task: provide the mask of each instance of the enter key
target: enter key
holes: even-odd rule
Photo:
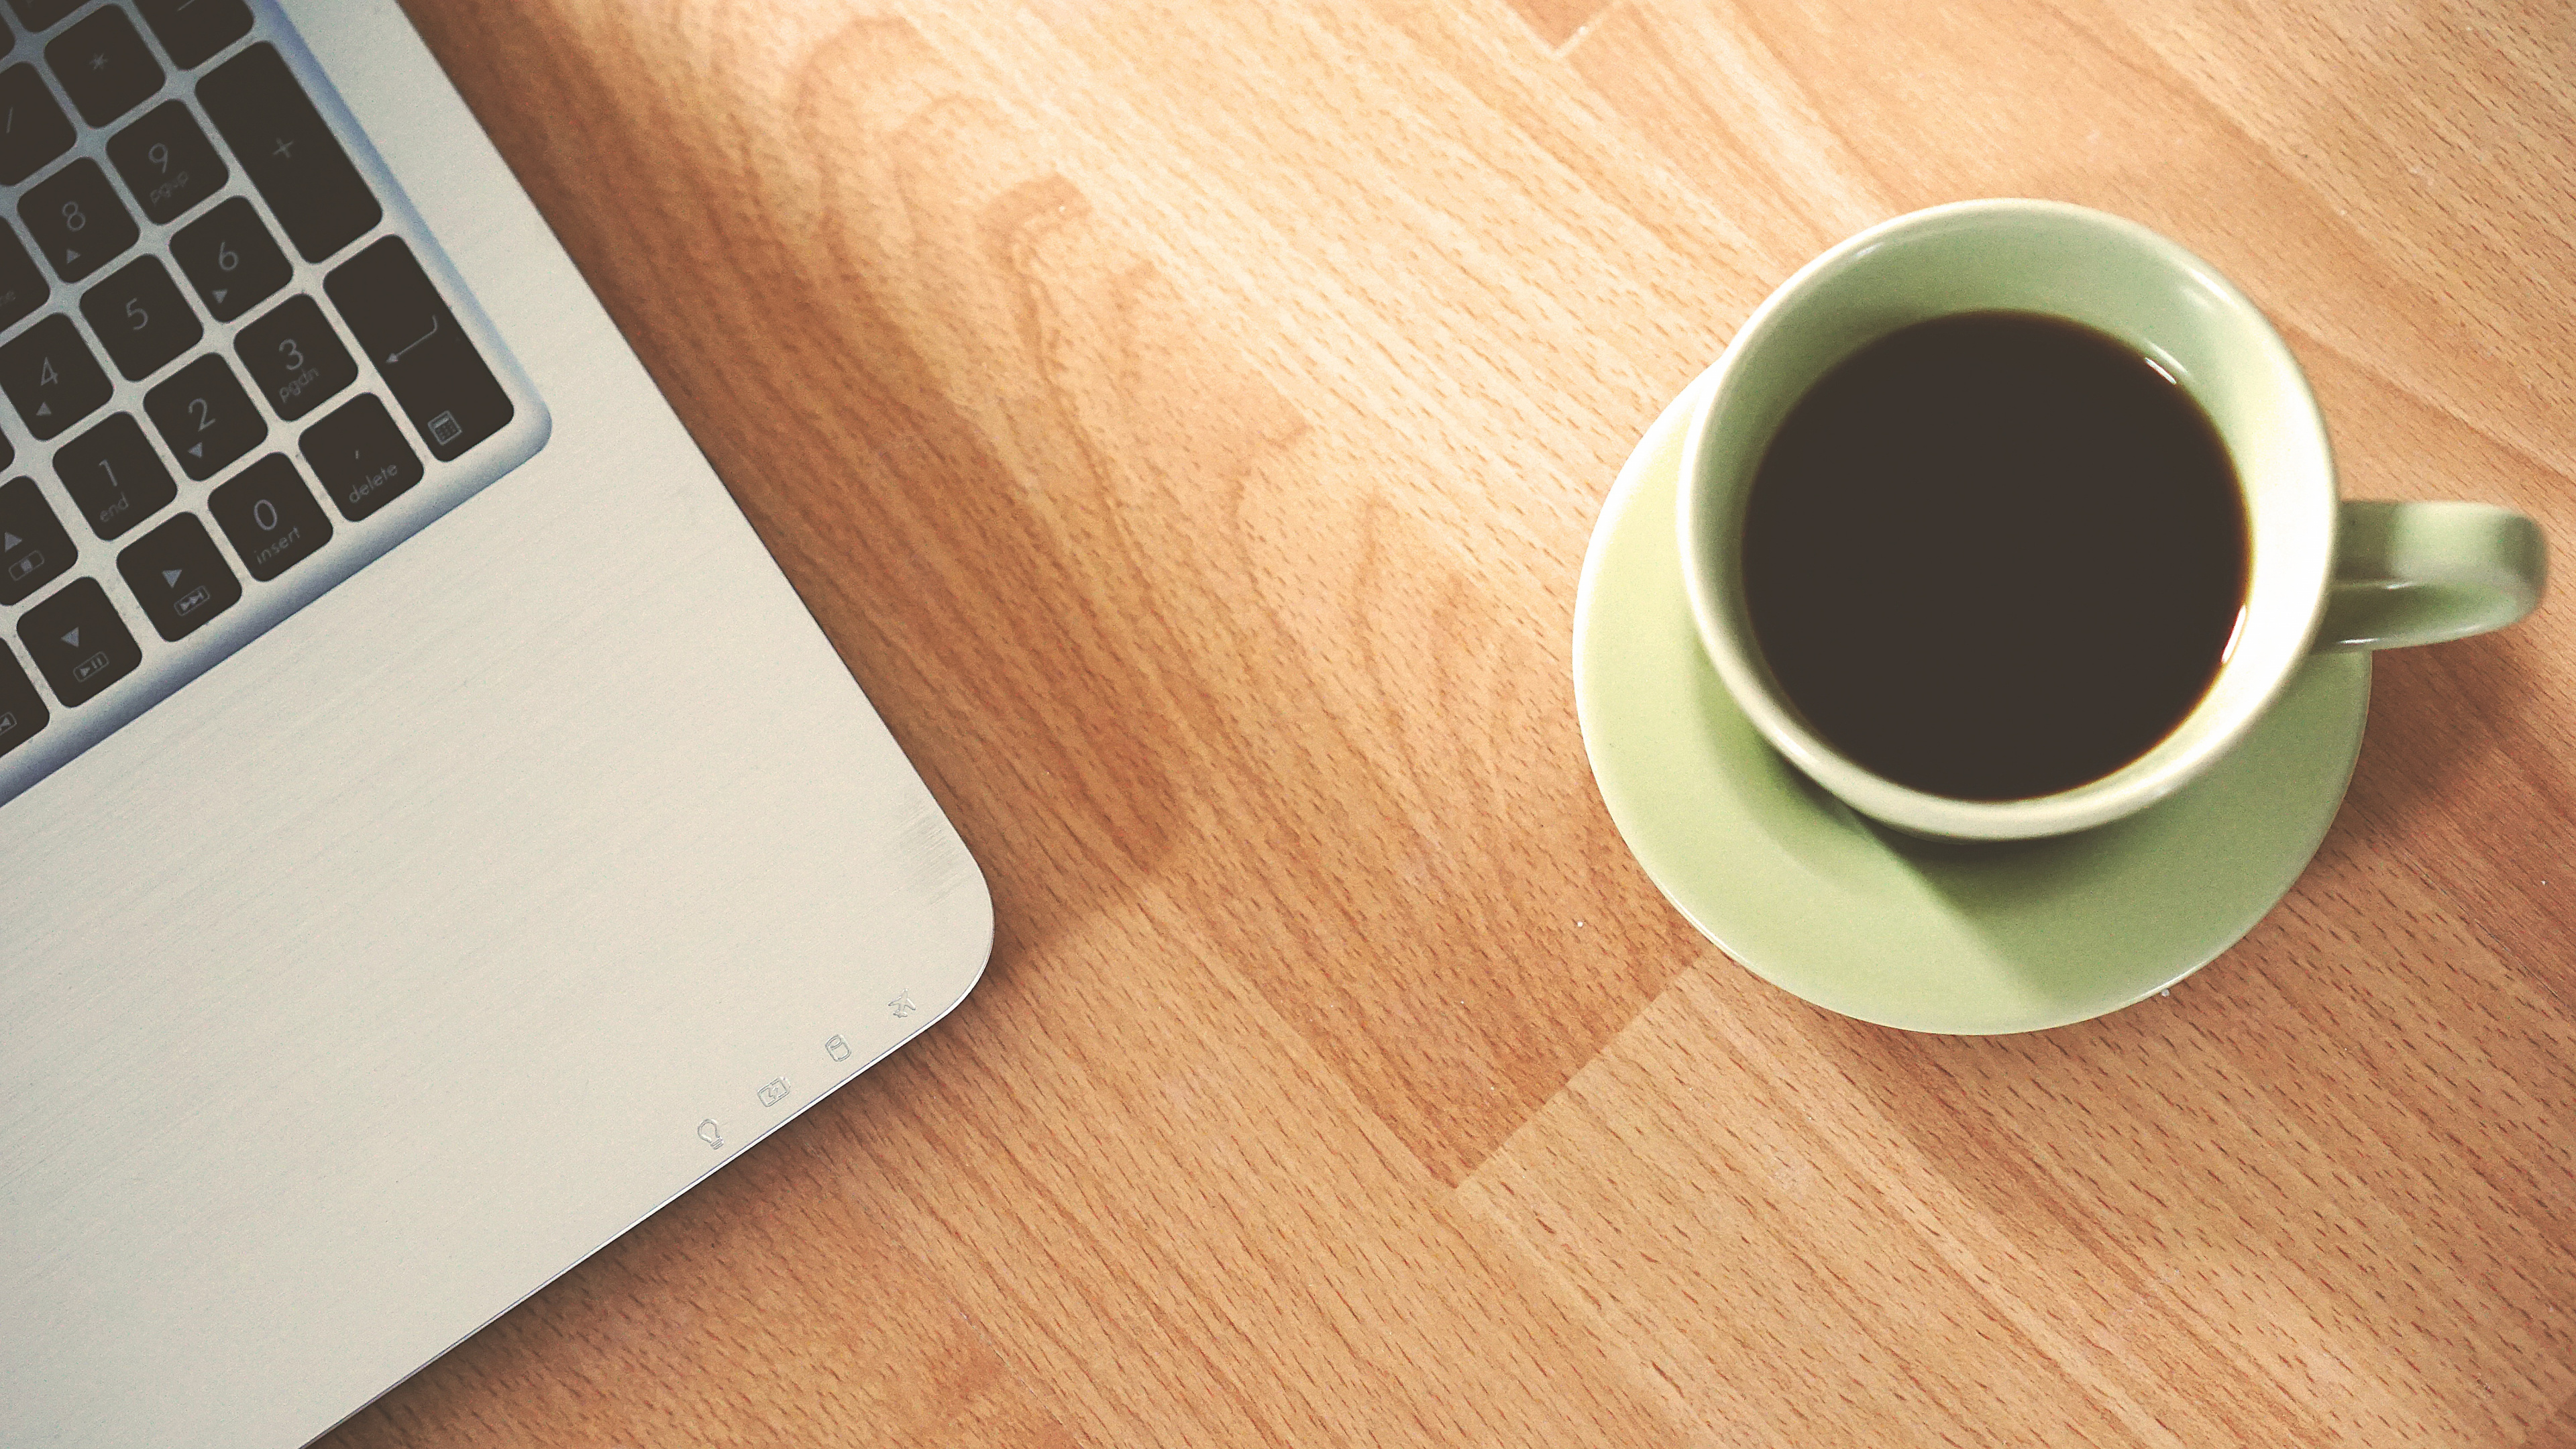
[[[443,461],[455,459],[511,422],[516,408],[400,237],[386,237],[331,272],[324,285],[332,301],[433,455]]]

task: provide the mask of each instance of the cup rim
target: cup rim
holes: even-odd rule
[[[1800,267],[1753,311],[1725,348],[1686,432],[1678,523],[1686,592],[1697,633],[1720,679],[1768,741],[1810,777],[1862,813],[1914,834],[1969,840],[2027,839],[2071,833],[2116,820],[2180,790],[2237,745],[2285,688],[2313,640],[2330,577],[2336,505],[2331,453],[2313,393],[2289,348],[2256,305],[2209,263],[2157,232],[2125,218],[2068,203],[2022,198],[1994,198],[1948,203],[1893,217],[1846,238]],[[2004,220],[2040,217],[2104,231],[2193,280],[2248,327],[2275,387],[2282,421],[2325,462],[2326,545],[2316,558],[2297,649],[2274,653],[2270,677],[2220,694],[2220,680],[2243,677],[2252,661],[2232,656],[2167,741],[2192,733],[2180,748],[2161,743],[2107,775],[2060,792],[2008,801],[1965,800],[1916,790],[1869,770],[1822,740],[1785,701],[1744,628],[1721,604],[1736,588],[1737,561],[1716,547],[1711,512],[1724,501],[1711,483],[1711,442],[1748,365],[1811,291],[1880,247],[1909,233],[1955,224],[1962,217]]]

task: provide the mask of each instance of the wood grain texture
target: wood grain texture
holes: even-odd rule
[[[344,1426],[334,1444],[1868,1444],[2576,1445],[2576,607],[2556,597],[2514,631],[2383,659],[2352,797],[2299,888],[2243,944],[2169,995],[2084,1027],[2007,1040],[1913,1038],[1822,1014],[1753,980],[1675,917],[1627,856],[1590,786],[1567,682],[1574,578],[1598,503],[1636,435],[1760,297],[1818,248],[1898,210],[1973,195],[2055,196],[2130,214],[2212,258],[2269,310],[2312,371],[2353,496],[2491,498],[2576,541],[2576,30],[2563,7],[2201,3],[1561,0],[412,0],[414,17],[986,866],[1001,934],[984,986],[939,1028]]]

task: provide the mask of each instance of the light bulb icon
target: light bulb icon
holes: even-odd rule
[[[706,1119],[698,1126],[696,1135],[712,1149],[721,1150],[723,1146],[723,1140],[719,1124],[714,1119]]]

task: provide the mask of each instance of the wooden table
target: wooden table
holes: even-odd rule
[[[414,0],[416,19],[986,866],[1001,919],[990,975],[949,1021],[364,1413],[333,1442],[355,1445],[2576,1445],[2576,609],[2564,593],[2506,634],[2384,658],[2351,799],[2303,883],[2241,945],[2167,996],[2086,1026],[2006,1040],[1913,1037],[1824,1014],[1760,982],[1692,933],[1623,849],[1587,774],[1567,677],[1576,572],[1600,499],[1641,428],[1799,261],[1870,221],[1947,198],[2056,196],[2132,215],[2214,260],[2265,306],[2304,359],[2336,430],[2348,494],[2502,500],[2576,547],[2576,23],[2566,5],[1788,0]]]

